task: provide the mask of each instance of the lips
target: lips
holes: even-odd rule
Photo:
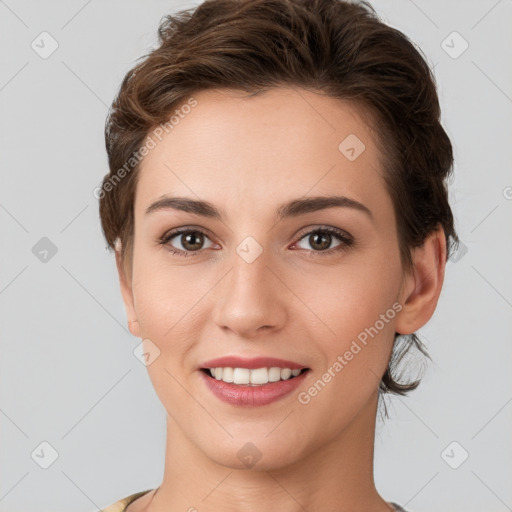
[[[238,356],[227,356],[203,362],[198,368],[201,379],[212,394],[222,401],[233,406],[243,406],[250,407],[267,405],[291,395],[304,381],[312,371],[306,365],[293,361],[270,357],[243,358]],[[251,384],[248,383],[247,374],[244,379],[237,378],[236,372],[245,374],[249,372]],[[220,380],[217,373],[213,378],[212,370],[222,371],[221,376],[225,380]],[[234,378],[226,382],[224,371]],[[253,371],[259,374],[255,385]],[[281,379],[274,374],[278,373],[281,368]],[[258,373],[262,372],[266,374],[264,378]],[[268,375],[265,370],[269,369]]]
[[[198,369],[204,369],[222,367],[256,369],[266,367],[274,367],[296,369],[302,370],[308,368],[306,365],[292,361],[270,357],[243,358],[238,356],[227,356],[206,361],[199,366]]]
[[[256,386],[244,385],[239,385],[231,383],[227,383],[209,376],[203,371],[199,372],[200,377],[207,389],[219,400],[232,406],[243,406],[247,407],[266,406],[290,396],[304,381],[308,376],[311,370],[305,370],[299,375],[289,379]]]

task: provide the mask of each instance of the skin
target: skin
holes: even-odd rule
[[[370,127],[350,104],[304,89],[276,88],[254,97],[227,90],[209,90],[194,95],[199,104],[147,154],[141,166],[134,207],[135,222],[133,260],[127,270],[118,250],[116,254],[121,290],[132,335],[156,344],[161,353],[147,368],[156,392],[167,413],[167,439],[164,477],[156,495],[153,491],[129,505],[128,512],[199,511],[252,512],[389,511],[393,508],[376,492],[373,474],[374,440],[379,381],[388,365],[395,333],[412,334],[429,320],[435,310],[444,277],[446,246],[441,227],[413,252],[414,271],[407,275],[401,265],[393,204],[384,186],[380,157]],[[271,356],[297,361],[312,369],[298,391],[263,407],[238,407],[221,402],[204,386],[197,367],[206,360],[224,355]],[[396,302],[403,307],[306,406],[296,399],[319,379],[365,328],[373,325]],[[341,194],[367,205],[373,218],[356,209],[336,207],[276,221],[275,212],[283,202],[305,196]],[[224,213],[222,221],[170,209],[144,215],[147,207],[166,193],[209,201]],[[182,234],[175,237],[164,246],[157,241],[173,228],[188,227],[205,232],[194,257],[174,256],[167,247],[193,252]],[[327,233],[323,252],[307,233],[323,227],[336,227],[349,233],[356,241],[340,253],[333,250],[344,243]],[[350,134],[355,134],[367,147],[359,157],[350,162],[337,147]],[[263,251],[250,265],[235,250],[247,236],[252,236]],[[248,441],[262,453],[261,459],[250,469],[236,455]]]

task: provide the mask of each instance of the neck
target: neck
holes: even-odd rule
[[[169,415],[167,421],[167,440],[164,478],[149,507],[147,512],[166,512],[178,510],[194,512],[212,512],[220,510],[224,512],[257,512],[279,510],[283,512],[302,512],[306,510],[349,510],[353,512],[390,512],[393,508],[381,498],[375,489],[373,471],[375,424],[378,400],[377,391],[353,422],[328,443],[315,447],[294,462],[276,469],[235,469],[221,465],[204,455],[189,439]]]

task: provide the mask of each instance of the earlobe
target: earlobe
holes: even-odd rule
[[[128,327],[132,335],[136,337],[141,338],[139,325],[137,320],[128,320]]]
[[[395,331],[401,334],[412,334],[427,323],[434,313],[442,288],[446,263],[446,242],[443,228],[439,226],[437,230],[429,235],[422,246],[414,249],[412,256],[413,262],[413,270],[405,279],[401,299],[402,309],[396,318]]]
[[[134,306],[133,293],[132,291],[131,280],[127,277],[122,260],[120,239],[118,237],[115,244],[115,255],[121,293],[125,308],[128,320],[128,326],[132,335],[136,337],[140,337],[140,328],[138,323]]]

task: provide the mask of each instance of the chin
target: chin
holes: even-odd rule
[[[213,462],[231,469],[242,470],[271,471],[277,470],[295,463],[301,458],[297,442],[289,435],[282,437],[273,432],[269,437],[266,432],[258,436],[253,433],[246,436],[242,435],[227,439],[223,442],[212,442],[204,446],[198,445],[199,449]]]

